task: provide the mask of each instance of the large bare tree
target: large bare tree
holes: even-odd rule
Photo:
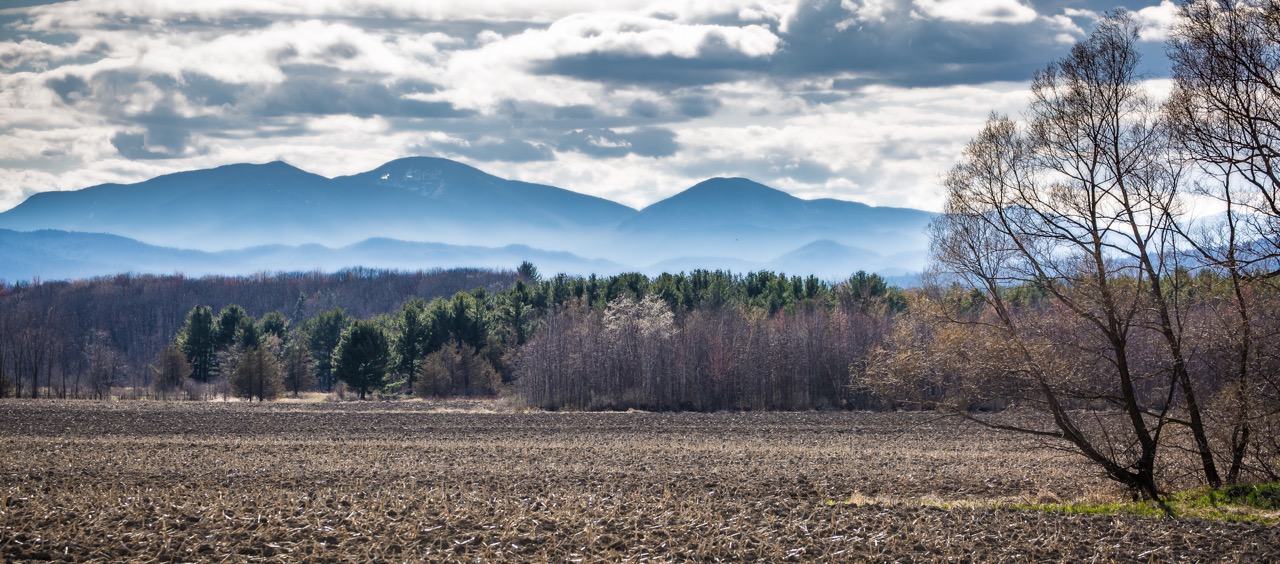
[[[1138,74],[1137,25],[1127,13],[1116,12],[1103,19],[1088,38],[1035,76],[1026,125],[994,115],[946,178],[947,200],[944,214],[932,226],[933,257],[938,273],[981,295],[980,304],[961,315],[942,307],[947,322],[973,325],[993,333],[985,342],[984,364],[995,354],[1002,361],[991,364],[1019,395],[1044,409],[1052,421],[1051,427],[1011,426],[1019,430],[1063,438],[1120,482],[1146,497],[1159,497],[1155,468],[1163,434],[1172,423],[1188,430],[1206,482],[1217,486],[1220,480],[1196,392],[1188,372],[1175,242],[1181,170],[1169,157],[1167,131],[1160,118],[1160,106],[1145,92]],[[1051,305],[1034,310],[1011,302],[1012,289],[1022,287],[1042,292]],[[1115,407],[1124,423],[1119,425],[1076,407]]]
[[[1231,397],[1226,412],[1229,454],[1226,481],[1237,481],[1257,431],[1280,412],[1280,384],[1270,367],[1269,348],[1274,336],[1267,334],[1265,317],[1257,314],[1271,302],[1261,298],[1268,290],[1249,287],[1280,277],[1280,94],[1280,3],[1275,0],[1199,0],[1182,5],[1180,20],[1171,37],[1168,50],[1173,63],[1174,88],[1165,108],[1181,156],[1194,166],[1196,192],[1216,203],[1218,215],[1181,228],[1190,249],[1203,266],[1226,275],[1235,319],[1221,326],[1226,337],[1215,349],[1230,351],[1231,364],[1217,366],[1227,377]]]

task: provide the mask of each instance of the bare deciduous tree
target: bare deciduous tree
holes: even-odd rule
[[[122,359],[120,354],[111,343],[109,335],[104,331],[95,331],[86,346],[85,354],[88,367],[88,380],[91,396],[97,399],[104,399],[108,397],[121,371]]]
[[[1267,440],[1265,421],[1276,416],[1274,373],[1266,368],[1269,342],[1259,324],[1267,290],[1248,287],[1280,275],[1280,107],[1280,3],[1273,0],[1204,0],[1185,4],[1168,46],[1173,63],[1174,88],[1165,108],[1182,156],[1197,167],[1196,192],[1218,203],[1222,215],[1183,229],[1185,240],[1202,266],[1226,274],[1234,315],[1231,320],[1217,319],[1226,339],[1215,344],[1214,351],[1228,351],[1229,363],[1219,354],[1215,366],[1228,377],[1223,394],[1232,399],[1219,398],[1228,449],[1226,481],[1235,483],[1245,466],[1248,453],[1261,447],[1252,441]]]
[[[153,377],[152,388],[162,398],[168,397],[171,393],[183,389],[188,377],[192,372],[191,366],[180,346],[176,343],[163,348],[152,367]]]
[[[279,348],[279,339],[273,335],[268,335],[260,344],[244,349],[230,377],[230,384],[235,395],[252,401],[255,397],[260,402],[278,398],[283,388],[283,377],[281,368],[277,358],[277,352]]]
[[[938,272],[981,294],[979,309],[936,316],[939,321],[982,328],[968,336],[972,346],[989,354],[971,355],[980,367],[994,350],[1007,359],[994,372],[1019,383],[1012,388],[1036,391],[1035,403],[1051,416],[1052,428],[1018,428],[1026,432],[1064,438],[1113,478],[1146,497],[1157,498],[1156,463],[1162,433],[1172,423],[1189,429],[1207,483],[1220,483],[1195,390],[1187,368],[1182,319],[1176,276],[1175,220],[1181,171],[1167,159],[1167,136],[1156,104],[1143,90],[1138,79],[1137,26],[1129,15],[1120,11],[1109,16],[1065,58],[1035,76],[1027,127],[994,115],[944,181],[948,196],[945,211],[932,227],[933,255]],[[1072,408],[1089,405],[1110,405],[1123,414],[1124,426],[1085,425]],[[1054,305],[1047,310],[1022,311],[1008,301],[1014,285],[1044,290]],[[1078,363],[1059,362],[1074,349]]]
[[[288,341],[283,348],[282,355],[282,367],[285,387],[295,398],[299,396],[301,391],[312,389],[315,385],[315,379],[313,375],[314,361],[311,356],[305,337],[298,331],[294,331],[288,337]]]

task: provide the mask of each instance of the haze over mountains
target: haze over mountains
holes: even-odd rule
[[[522,260],[534,261],[545,272],[594,273],[682,271],[697,268],[744,270],[768,269],[840,279],[859,269],[899,275],[922,268],[927,244],[923,228],[934,214],[918,210],[876,207],[832,199],[804,200],[743,178],[713,178],[641,210],[560,188],[503,179],[448,159],[415,157],[396,160],[364,173],[329,179],[280,162],[232,165],[167,175],[131,185],[106,184],[75,191],[39,193],[0,215],[0,277],[12,279],[81,277],[126,271],[236,274],[280,270],[331,270],[354,266],[412,269],[461,266],[513,267]]]

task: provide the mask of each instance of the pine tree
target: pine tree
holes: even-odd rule
[[[354,323],[345,331],[333,355],[333,370],[336,377],[358,391],[360,399],[365,399],[367,392],[380,386],[384,383],[390,360],[390,351],[387,336],[374,322],[361,320]]]
[[[190,311],[185,323],[179,334],[178,341],[180,347],[191,367],[190,377],[201,383],[209,382],[217,373],[216,353],[217,349],[213,315],[211,309],[207,306],[197,306]]]

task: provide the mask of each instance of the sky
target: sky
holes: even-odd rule
[[[419,155],[452,158],[505,178],[549,184],[641,208],[714,176],[743,176],[805,198],[829,197],[877,205],[941,209],[939,180],[992,111],[1017,116],[1029,100],[1028,83],[1035,71],[1067,53],[1105,11],[1120,7],[1136,12],[1153,85],[1163,81],[1162,43],[1177,8],[1170,0],[1122,3],[1090,0],[319,0],[83,0],[58,3],[6,0],[0,10],[0,212],[37,192],[76,189],[108,182],[135,182],[166,173],[237,163],[280,160],[327,177],[363,172],[400,157]]]

